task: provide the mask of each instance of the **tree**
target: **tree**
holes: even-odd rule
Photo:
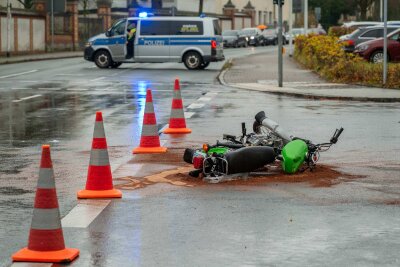
[[[25,9],[31,9],[33,6],[33,0],[16,0],[23,5]]]
[[[161,9],[162,7],[162,1],[158,0],[154,0],[150,1],[152,2],[152,8],[155,9]]]
[[[360,18],[363,22],[364,21],[367,19],[367,12],[368,10],[374,2],[376,0],[355,0],[355,2],[360,12]]]
[[[320,22],[326,30],[333,25],[337,25],[341,15],[355,15],[356,7],[355,0],[309,0],[309,7],[312,11],[316,7],[321,7],[321,18]]]

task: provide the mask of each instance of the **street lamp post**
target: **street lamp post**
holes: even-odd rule
[[[384,16],[384,39],[383,64],[383,84],[385,85],[387,82],[387,70],[388,66],[387,57],[387,42],[388,44],[387,35],[387,0],[384,0],[384,6],[383,10]]]
[[[306,35],[308,31],[308,0],[304,0],[304,34]]]
[[[6,56],[9,57],[10,57],[11,39],[11,35],[10,37],[11,32],[10,28],[11,20],[11,5],[10,0],[7,0],[7,49]]]
[[[283,0],[278,0],[278,37],[279,49],[278,53],[279,69],[279,87],[282,87],[283,85],[283,54],[282,56],[283,51],[283,47],[282,29],[282,25],[283,27],[282,18],[282,4]]]
[[[51,50],[53,53],[54,49],[54,0],[51,0]]]

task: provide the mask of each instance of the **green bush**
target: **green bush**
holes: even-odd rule
[[[310,36],[300,36],[296,39],[294,56],[298,62],[320,74],[323,77],[331,81],[343,83],[350,83],[377,86],[382,86],[382,64],[374,64],[367,62],[361,58],[351,53],[346,53],[338,42],[338,38],[332,36],[312,35]],[[388,69],[388,83],[384,86],[391,88],[400,88],[400,64],[389,64]]]

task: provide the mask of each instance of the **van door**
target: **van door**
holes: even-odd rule
[[[108,31],[108,36],[107,45],[112,55],[111,54],[113,61],[121,61],[125,60],[126,35],[126,19],[122,19],[114,24],[112,28]]]
[[[170,21],[154,20],[140,20],[139,27],[139,31],[137,35],[137,54],[135,54],[135,61],[148,62],[163,62],[170,61]]]

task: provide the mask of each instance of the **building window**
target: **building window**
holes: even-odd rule
[[[258,14],[259,24],[258,22],[259,25],[263,24],[262,19],[262,11],[259,11]]]

